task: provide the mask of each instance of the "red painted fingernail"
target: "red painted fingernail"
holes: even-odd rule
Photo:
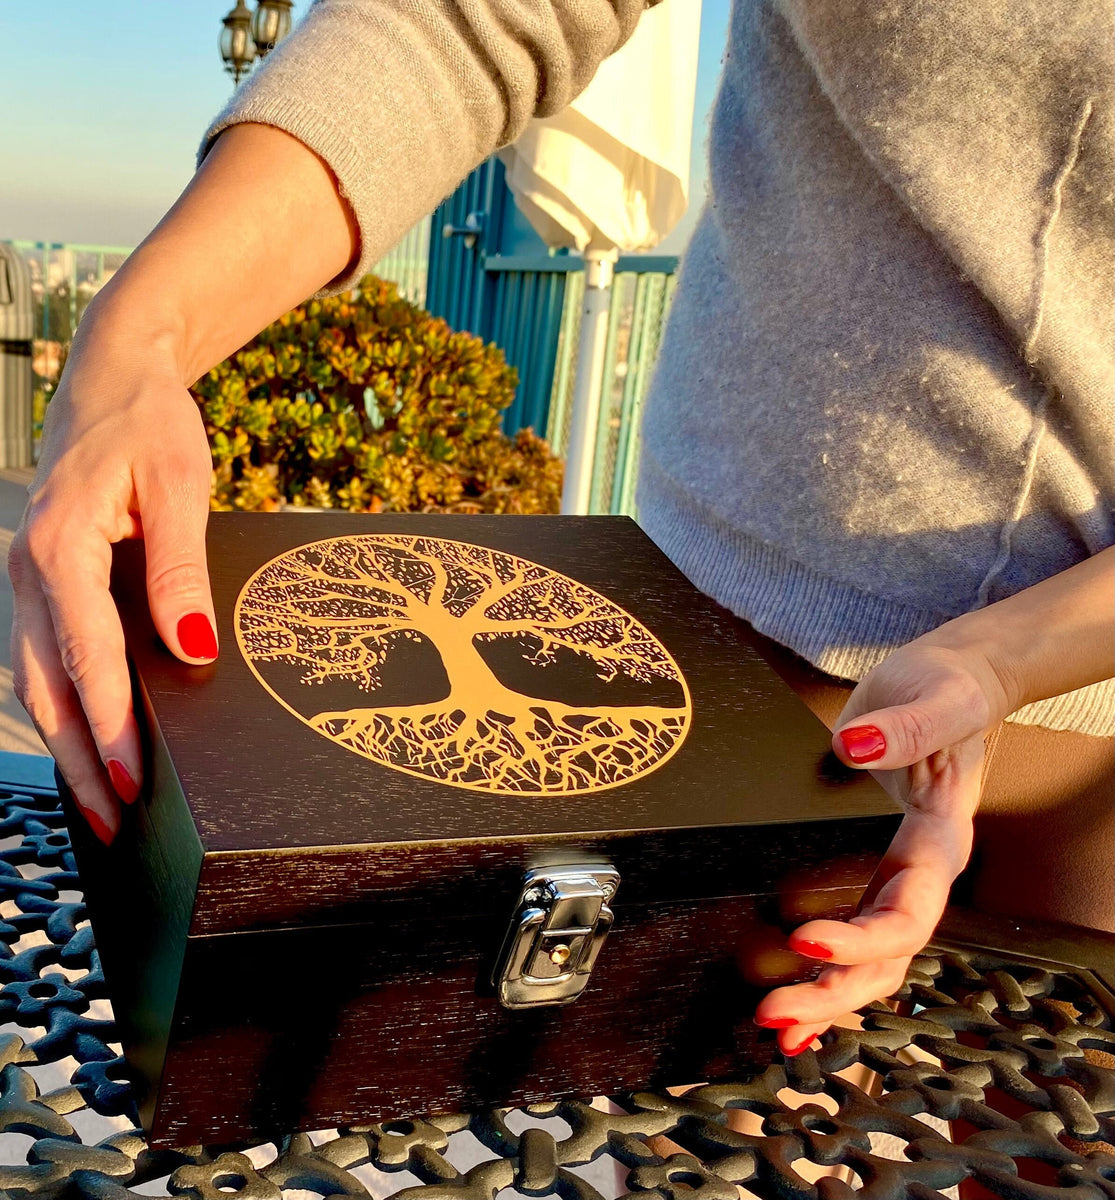
[[[876,761],[885,755],[887,746],[884,735],[877,727],[869,725],[844,729],[839,735],[848,756],[854,763],[866,763]]]
[[[793,1048],[783,1049],[783,1054],[787,1057],[794,1057],[805,1051],[812,1043],[815,1039],[816,1035],[811,1035],[798,1046]]]
[[[136,800],[139,794],[139,787],[123,762],[115,758],[111,758],[106,761],[107,770],[113,787],[117,794],[124,803],[131,804]]]
[[[111,844],[115,835],[103,818],[91,808],[82,808],[81,811],[85,819],[94,833],[103,844],[107,846]]]
[[[834,950],[830,947],[818,942],[805,939],[790,938],[788,942],[790,949],[800,954],[813,958],[827,960],[834,956]]]
[[[784,1029],[792,1027],[800,1023],[796,1019],[788,1018],[760,1019],[756,1017],[755,1024],[763,1028],[772,1029]]]
[[[215,633],[207,616],[201,613],[191,613],[181,618],[177,627],[177,636],[183,651],[188,657],[202,659],[213,659],[217,657],[218,651]]]

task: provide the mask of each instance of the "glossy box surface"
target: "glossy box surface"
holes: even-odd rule
[[[176,661],[156,637],[144,604],[142,545],[119,546],[113,579],[137,679],[137,707],[149,732],[147,785],[111,849],[102,848],[74,821],[75,847],[126,1053],[139,1081],[144,1121],[157,1143],[213,1142],[432,1112],[718,1078],[770,1059],[774,1042],[749,1021],[762,986],[804,965],[781,950],[784,931],[819,912],[850,913],[898,822],[894,806],[867,775],[842,771],[828,753],[828,733],[762,660],[754,633],[692,587],[631,521],[621,518],[214,514],[208,548],[222,654],[211,668]],[[566,1006],[512,1010],[501,1005],[492,978],[527,871],[556,864],[611,864],[620,876],[612,928],[581,996]]]

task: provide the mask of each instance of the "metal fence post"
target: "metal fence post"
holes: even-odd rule
[[[0,244],[0,467],[26,467],[32,463],[32,346],[34,318],[30,271],[21,254],[12,247]]]

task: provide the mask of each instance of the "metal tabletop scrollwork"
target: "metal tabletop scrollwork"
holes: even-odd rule
[[[961,1185],[961,1194],[1039,1200],[1115,1200],[1115,1035],[1107,981],[1093,973],[1003,952],[942,946],[915,959],[896,1008],[879,1003],[862,1010],[863,1029],[832,1029],[819,1049],[771,1066],[752,1078],[673,1092],[636,1093],[595,1101],[570,1101],[300,1134],[264,1146],[151,1150],[139,1126],[57,796],[45,776],[0,790],[0,1196],[121,1199],[137,1196],[182,1196],[205,1200],[280,1200],[291,1197],[394,1196],[402,1200],[492,1200],[498,1194],[592,1200],[629,1193],[655,1200],[846,1200],[932,1199]]]

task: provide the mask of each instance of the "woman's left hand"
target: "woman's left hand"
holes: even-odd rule
[[[763,1027],[778,1029],[779,1045],[788,1056],[801,1052],[838,1017],[894,992],[902,985],[910,960],[927,943],[942,914],[953,882],[965,865],[972,849],[973,817],[979,802],[985,735],[1012,710],[1005,687],[982,651],[941,644],[930,634],[895,651],[856,686],[837,722],[832,748],[845,765],[867,767],[905,809],[905,817],[873,881],[872,893],[851,921],[813,920],[793,931],[787,942],[792,950],[827,964],[814,981],[774,989],[759,1003],[755,1020]]]

